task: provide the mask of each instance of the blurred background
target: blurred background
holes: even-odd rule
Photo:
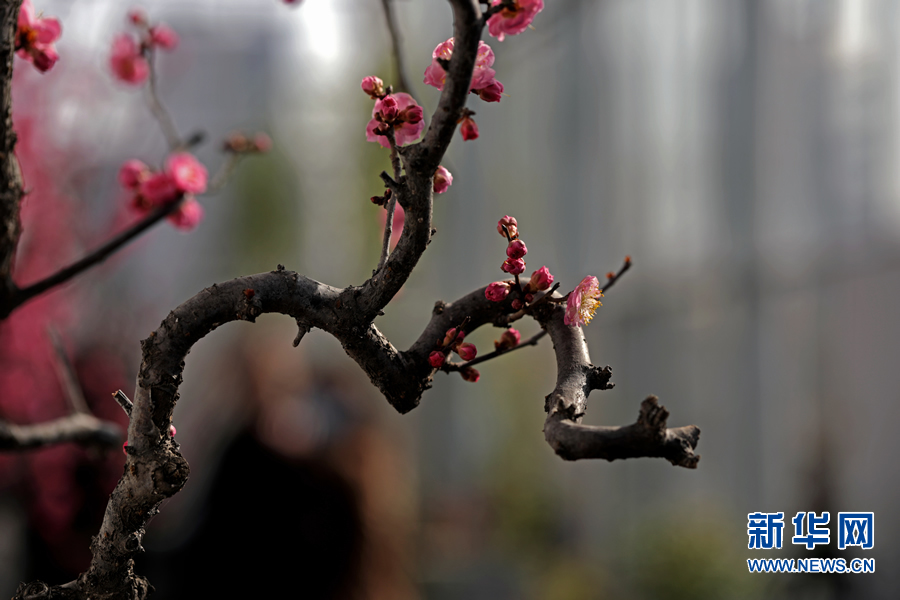
[[[482,137],[469,143],[456,137],[444,162],[455,182],[435,203],[437,235],[408,283],[377,324],[398,348],[407,348],[426,325],[435,299],[451,300],[499,278],[505,245],[494,231],[498,217],[514,215],[529,249],[529,269],[547,265],[567,292],[588,273],[602,277],[630,255],[635,263],[585,330],[595,364],[612,366],[616,389],[591,395],[586,424],[633,423],[642,398],[655,393],[671,412],[669,426],[699,425],[700,468],[690,472],[658,459],[565,463],[543,440],[543,396],[554,387],[555,367],[549,342],[482,365],[478,384],[441,374],[413,414],[397,416],[333,339],[314,330],[293,350],[294,322],[277,316],[226,326],[193,348],[174,421],[192,479],[150,524],[137,571],[149,576],[160,598],[197,596],[200,585],[228,572],[230,592],[291,591],[315,598],[458,599],[895,598],[900,586],[897,506],[900,396],[900,2],[878,0],[552,0],[525,34],[490,43],[507,96],[497,105],[471,99]],[[0,326],[0,416],[18,423],[42,421],[66,413],[45,331],[49,323],[61,332],[95,413],[125,423],[109,394],[119,387],[131,393],[139,362],[139,342],[178,304],[214,282],[275,268],[276,263],[338,287],[364,281],[377,262],[381,214],[368,198],[383,191],[377,173],[389,167],[388,153],[363,137],[372,106],[358,82],[371,73],[393,83],[390,44],[379,0],[305,0],[296,8],[271,0],[163,0],[143,3],[152,20],[168,22],[182,38],[177,51],[159,56],[160,92],[182,133],[203,130],[208,141],[197,154],[212,171],[222,162],[219,141],[232,130],[269,132],[274,151],[245,161],[225,191],[202,199],[207,218],[189,235],[162,224],[102,266],[20,310]],[[16,278],[25,284],[57,269],[137,218],[116,181],[117,168],[130,157],[161,165],[166,145],[138,90],[112,80],[108,65],[112,37],[126,29],[127,4],[105,0],[45,0],[35,6],[63,22],[59,64],[44,76],[17,60],[15,115],[28,194]],[[124,462],[123,454],[65,446],[0,458],[0,596],[10,596],[20,580],[64,583],[87,566],[89,541]],[[450,6],[439,0],[396,0],[413,95],[430,113],[440,93],[420,82],[434,46],[451,36]],[[789,543],[796,511],[827,511],[863,511],[875,512],[875,549],[802,548]],[[875,557],[877,573],[862,575],[749,575],[746,558]],[[784,549],[748,552],[747,513],[785,512]],[[484,354],[500,331],[482,330],[470,336]],[[538,331],[534,323],[521,323],[523,337]]]

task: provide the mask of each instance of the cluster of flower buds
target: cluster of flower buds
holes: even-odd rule
[[[432,352],[429,356],[429,362],[433,367],[438,368],[442,366],[450,352],[455,351],[464,361],[471,361],[477,356],[477,350],[474,344],[464,342],[465,333],[461,330],[455,327],[448,330],[443,339],[439,343],[439,349]]]
[[[36,15],[31,0],[23,0],[18,16],[17,29],[15,40],[15,50],[20,58],[30,61],[41,72],[46,72],[57,62],[59,56],[53,44],[61,36],[61,25],[57,18]]]
[[[500,267],[503,271],[516,276],[515,287],[519,292],[511,303],[513,309],[518,310],[534,300],[534,293],[549,289],[553,282],[554,278],[545,265],[531,274],[530,280],[522,287],[518,280],[518,275],[524,272],[526,265],[524,258],[527,253],[527,248],[524,242],[520,238],[516,218],[507,215],[498,221],[497,228],[498,233],[508,240],[507,252],[507,258]],[[489,300],[495,302],[504,301],[513,289],[515,284],[507,281],[498,281],[488,285],[485,290],[485,297]]]
[[[146,14],[142,9],[134,8],[128,12],[128,21],[138,29],[138,39],[128,33],[121,33],[114,38],[110,60],[110,66],[113,73],[119,80],[130,84],[139,85],[144,83],[150,75],[150,67],[149,56],[154,49],[172,50],[177,47],[179,40],[178,36],[172,28],[165,24],[151,24]]]
[[[465,333],[460,329],[455,327],[448,330],[443,339],[438,342],[438,349],[430,353],[429,358],[429,364],[434,368],[439,368],[444,365],[450,352],[456,352],[464,361],[471,361],[477,356],[477,350],[474,344],[464,342]],[[459,370],[461,374],[466,381],[476,382],[480,377],[480,373],[476,369],[469,367],[465,367]]]
[[[373,76],[367,76],[361,81],[361,89],[375,101],[371,119],[367,125],[366,136],[368,141],[377,142],[385,148],[390,149],[390,142],[387,136],[388,132],[393,131],[396,145],[400,146],[417,141],[424,129],[423,110],[409,94],[403,93],[393,93],[390,87],[386,88],[380,78]]]
[[[158,207],[180,201],[179,207],[167,217],[175,227],[184,230],[190,230],[196,227],[203,218],[203,208],[192,195],[206,192],[207,182],[207,172],[204,166],[189,153],[180,152],[169,155],[164,170],[155,172],[140,160],[130,160],[123,164],[119,173],[119,182],[127,189],[133,192],[132,206],[140,213],[145,214]]]
[[[240,132],[233,132],[228,136],[223,144],[223,151],[238,154],[263,153],[268,152],[272,146],[272,140],[266,133],[258,132],[250,136],[246,135]]]
[[[501,334],[500,339],[494,341],[494,346],[497,351],[503,351],[511,349],[519,345],[521,338],[520,332],[514,328],[508,328]]]
[[[487,102],[497,102],[501,100],[504,89],[503,84],[496,80],[495,71],[491,68],[495,59],[492,49],[484,41],[479,41],[473,73],[469,88],[471,93],[478,95],[481,99]],[[436,47],[432,56],[432,63],[426,69],[423,82],[442,91],[446,81],[446,71],[444,67],[448,63],[452,56],[454,44],[454,38],[450,38]]]

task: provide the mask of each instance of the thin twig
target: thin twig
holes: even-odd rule
[[[147,90],[149,108],[159,124],[169,147],[170,151],[174,151],[182,148],[183,144],[179,135],[173,119],[159,97],[157,86],[157,76],[155,64],[155,51],[151,48],[148,52],[149,74],[149,80]]]
[[[631,268],[632,264],[631,258],[630,256],[626,256],[623,266],[620,269],[613,277],[608,277],[608,281],[601,289],[601,293],[604,293],[615,284],[622,275]]]
[[[181,202],[179,200],[158,208],[133,225],[78,261],[41,280],[16,291],[8,308],[9,312],[36,296],[67,281],[92,266],[103,261],[113,253],[177,209]]]
[[[67,399],[74,413],[87,414],[91,412],[86,401],[73,366],[66,352],[61,338],[58,332],[51,326],[47,326],[47,332],[56,355],[56,365],[59,378]]]
[[[471,367],[486,361],[512,352],[526,346],[536,346],[539,340],[546,336],[547,332],[542,330],[526,341],[505,350],[496,350],[485,355],[479,356],[472,360],[459,365],[453,365],[458,368],[451,370],[461,370],[467,367]]]
[[[113,397],[123,410],[130,419],[132,413],[133,403],[122,390],[118,390],[112,394]]]
[[[375,272],[381,271],[390,253],[390,242],[393,232],[393,219],[397,201],[398,193],[392,193],[387,208],[387,215],[380,258]],[[387,125],[386,136],[390,142],[391,152],[390,158],[394,173],[394,180],[399,182],[400,176],[401,166],[393,128]]]
[[[410,93],[412,89],[406,76],[406,72],[403,57],[401,50],[401,40],[392,5],[393,0],[382,0],[382,3],[389,32],[392,43],[393,52],[395,63],[397,82],[396,88],[401,92]]]

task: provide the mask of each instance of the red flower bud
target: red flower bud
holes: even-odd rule
[[[499,340],[495,340],[494,344],[496,350],[504,350],[512,348],[516,346],[520,343],[521,336],[519,331],[513,328],[511,328],[504,331]]]
[[[477,382],[480,378],[480,372],[472,367],[467,367],[460,370],[460,373],[464,380],[470,382]]]
[[[477,350],[474,344],[468,343],[463,343],[455,350],[464,361],[470,361],[474,359],[477,354]]]
[[[437,351],[432,351],[429,356],[429,364],[434,368],[440,368],[444,363],[446,359],[446,355],[444,353]]]
[[[505,299],[508,295],[510,291],[509,283],[501,282],[495,282],[488,285],[485,290],[485,297],[489,300],[495,302],[499,302]]]
[[[510,259],[520,259],[524,257],[527,253],[527,248],[524,242],[520,240],[514,240],[508,245],[506,253]]]
[[[525,261],[520,258],[518,259],[508,259],[501,265],[501,269],[505,272],[515,275],[520,274],[524,271],[526,266]]]

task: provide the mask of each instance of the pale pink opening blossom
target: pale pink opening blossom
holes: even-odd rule
[[[46,72],[56,63],[59,57],[53,44],[61,36],[61,25],[57,19],[52,17],[36,17],[31,0],[24,0],[19,11],[15,44],[15,49],[19,57],[31,61],[39,71]]]
[[[177,431],[174,425],[170,425],[169,427],[168,434],[170,438],[172,438],[176,435]]]
[[[527,248],[525,244],[522,240],[513,240],[508,246],[506,251],[507,255],[510,259],[520,259],[524,257],[527,253]]]
[[[113,39],[112,52],[110,60],[110,66],[114,74],[119,80],[135,85],[142,84],[149,76],[150,69],[147,59],[142,55],[140,46],[130,34],[122,33]]]
[[[446,192],[452,184],[453,180],[452,174],[444,166],[439,166],[436,171],[433,177],[433,193],[440,194]]]
[[[165,50],[172,50],[176,48],[179,42],[179,38],[176,32],[169,26],[165,24],[159,24],[149,29],[151,43],[156,46]]]
[[[548,289],[552,284],[554,280],[554,276],[551,274],[546,266],[544,266],[532,273],[529,285],[535,290],[540,291]]]
[[[475,92],[486,101],[499,101],[503,88],[502,84],[495,79],[496,72],[491,68],[495,59],[492,49],[484,41],[479,42],[472,79],[470,83],[470,90]],[[450,38],[437,46],[433,52],[433,59],[431,65],[426,68],[424,82],[442,91],[446,81],[446,72],[437,59],[450,60],[454,46],[454,38]]]
[[[512,259],[508,258],[502,265],[501,268],[503,271],[514,275],[520,274],[525,271],[526,262],[520,258],[518,259]]]
[[[474,140],[479,137],[478,127],[474,120],[467,116],[462,119],[460,130],[464,141]]]
[[[150,176],[151,172],[148,166],[139,160],[133,159],[125,162],[120,169],[118,177],[122,186],[130,190],[137,190],[142,181]]]
[[[194,156],[186,152],[179,152],[169,156],[166,165],[166,171],[171,177],[176,188],[181,192],[197,194],[205,192],[207,185],[207,170]]]
[[[384,135],[375,133],[376,129],[383,127],[393,127],[397,146],[402,146],[417,140],[424,129],[423,112],[421,108],[409,94],[403,93],[398,93],[376,100],[371,119],[366,128],[366,140],[377,142],[385,148],[390,149],[389,139]],[[385,100],[388,100],[387,111],[390,116],[387,123],[383,109],[385,105]],[[393,102],[396,102],[396,113],[394,113]]]
[[[504,8],[490,17],[488,21],[489,34],[502,42],[506,34],[516,35],[526,30],[536,16],[544,7],[543,0],[513,0],[512,6]],[[504,0],[492,0],[493,7],[501,4]]]
[[[564,324],[572,326],[583,326],[590,322],[596,310],[602,304],[599,300],[603,295],[599,287],[599,282],[597,278],[593,276],[587,276],[581,282],[568,296],[567,305],[564,320]]]
[[[362,90],[372,98],[376,100],[382,97],[384,93],[383,81],[379,78],[375,76],[368,76],[362,79],[361,86]]]
[[[515,239],[518,237],[517,220],[513,217],[506,215],[498,221],[497,230],[500,235],[505,238],[506,234],[503,227],[506,227],[506,231],[508,232],[511,239]]]
[[[166,218],[177,228],[184,231],[194,230],[201,221],[204,215],[204,211],[202,206],[194,197],[186,197],[178,208]]]
[[[465,361],[471,361],[476,357],[477,353],[477,349],[474,344],[468,343],[464,343],[459,345],[456,349],[457,354]]]

